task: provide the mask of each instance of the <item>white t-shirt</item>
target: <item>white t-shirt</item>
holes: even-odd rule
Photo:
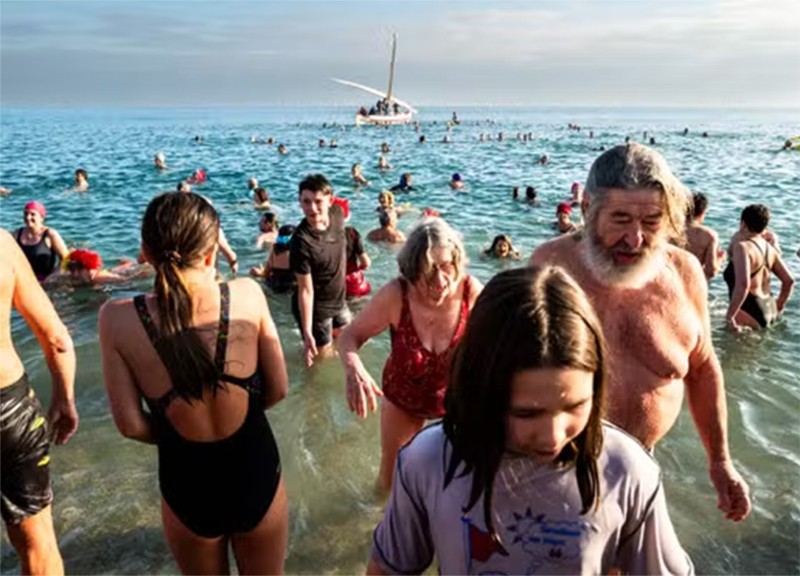
[[[600,507],[584,516],[574,466],[560,467],[553,463],[537,464],[527,457],[504,456],[494,482],[492,513],[500,543],[490,539],[483,517],[483,497],[470,510],[463,512],[469,497],[473,476],[455,477],[444,490],[444,477],[452,450],[440,423],[422,430],[411,443],[400,451],[390,500],[383,519],[375,531],[371,557],[388,573],[421,573],[437,558],[441,574],[606,574],[614,567],[631,574],[693,574],[693,565],[679,543],[668,515],[658,464],[635,439],[611,424],[604,423],[604,442],[598,464],[600,479]]]

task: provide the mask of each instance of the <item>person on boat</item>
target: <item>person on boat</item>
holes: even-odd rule
[[[725,251],[720,248],[717,233],[703,223],[707,212],[708,204],[707,197],[701,193],[693,193],[692,202],[687,212],[686,237],[685,249],[694,255],[700,263],[707,280],[713,278],[719,271]]]
[[[166,158],[165,154],[160,151],[155,155],[154,160],[154,164],[155,168],[161,171],[167,169]]]
[[[88,174],[86,170],[82,168],[75,169],[74,180],[74,184],[71,189],[73,191],[78,191],[83,192],[88,190],[89,186],[88,178]]]
[[[271,204],[269,194],[265,188],[261,187],[258,187],[253,190],[253,201],[255,209],[260,210],[266,210],[270,209]]]
[[[289,251],[291,239],[295,231],[295,225],[288,224],[280,227],[277,236],[264,266],[258,266],[250,269],[250,276],[263,278],[266,284],[273,293],[287,293],[295,289],[295,278],[290,266],[290,255]]]
[[[490,247],[483,252],[485,256],[501,259],[507,259],[520,260],[520,253],[514,246],[510,237],[505,234],[496,235]]]
[[[16,230],[14,236],[38,280],[43,281],[58,268],[59,260],[63,261],[67,257],[68,251],[66,245],[56,229],[44,226],[44,222],[47,212],[45,206],[37,201],[31,201],[26,204],[23,210],[23,219],[25,226]]]
[[[568,234],[578,230],[579,226],[571,220],[572,206],[567,202],[562,202],[557,205],[556,216],[557,220],[553,223],[553,227],[557,230],[559,234]]]
[[[362,418],[377,409],[379,396],[384,398],[381,404],[381,461],[377,487],[380,492],[386,493],[391,487],[398,450],[420,430],[427,419],[440,418],[444,413],[444,398],[452,353],[462,336],[469,313],[482,286],[478,280],[466,273],[466,254],[457,233],[442,218],[428,218],[420,222],[413,230],[397,257],[401,275],[381,288],[339,337],[338,348],[346,376],[346,395],[349,409]],[[362,363],[357,351],[369,340],[387,329],[391,330],[391,352],[383,371],[383,389],[379,388]]]
[[[264,412],[286,396],[288,379],[279,337],[261,286],[247,277],[218,284],[215,269],[220,220],[214,208],[197,195],[167,193],[150,200],[142,222],[142,246],[148,260],[157,270],[153,293],[112,300],[101,307],[98,324],[105,387],[115,424],[123,437],[158,446],[158,470],[164,535],[182,574],[229,574],[228,547],[231,543],[239,574],[282,574],[288,539],[288,506],[278,448]]]
[[[371,230],[367,235],[367,240],[371,242],[381,242],[391,244],[404,243],[406,240],[405,234],[397,229],[398,212],[393,208],[389,208],[379,210],[378,219],[380,228]]]
[[[464,188],[465,184],[460,173],[454,173],[451,178],[451,180],[449,183],[450,188],[454,190],[461,190]]]
[[[795,281],[779,254],[763,236],[770,219],[769,209],[761,204],[751,204],[744,208],[741,214],[740,228],[731,240],[728,251],[730,260],[723,274],[724,279],[728,287],[730,301],[726,316],[727,322],[734,331],[739,332],[744,327],[752,329],[766,328],[775,322],[783,311],[787,301],[792,293]],[[781,288],[777,300],[771,295],[770,279],[773,272],[781,282]]]
[[[2,515],[8,538],[19,558],[19,571],[23,574],[60,576],[65,573],[52,519],[53,490],[51,480],[50,444],[65,444],[77,431],[79,423],[74,390],[76,354],[69,332],[34,275],[25,255],[8,232],[0,229],[0,352],[0,431],[2,442],[0,453]],[[26,370],[12,339],[12,313],[19,314],[36,337],[38,350],[26,345],[28,356],[43,355],[51,382],[50,407],[45,413],[29,381]],[[13,336],[28,338],[27,330],[19,333],[15,330]]]
[[[260,250],[268,247],[274,243],[278,235],[279,222],[275,213],[271,212],[264,212],[259,221],[259,233],[255,242],[255,247]]]
[[[443,420],[424,429],[399,452],[392,493],[379,526],[374,530],[367,574],[426,574],[435,557],[439,574],[694,574],[692,562],[681,546],[671,522],[659,465],[633,437],[603,420],[607,362],[601,326],[586,295],[563,270],[553,267],[508,270],[493,277],[479,297],[453,359]]]
[[[368,186],[370,183],[363,174],[361,165],[358,163],[354,163],[351,168],[351,175],[353,180],[356,185],[361,186]]]
[[[393,192],[409,192],[414,190],[413,186],[411,185],[412,181],[412,177],[411,173],[405,173],[400,176],[399,183],[390,189]]]

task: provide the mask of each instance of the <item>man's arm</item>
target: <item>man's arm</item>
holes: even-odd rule
[[[702,281],[702,272],[698,263],[694,261],[687,266],[684,281],[687,294],[695,305],[698,318],[702,319],[701,331],[696,345],[689,358],[689,370],[684,379],[690,411],[707,454],[710,476],[718,495],[718,508],[726,514],[726,518],[736,521],[742,520],[749,514],[751,506],[748,486],[733,466],[730,456],[727,431],[727,409],[723,373],[712,344],[706,289]]]
[[[709,245],[708,246],[705,253],[705,262],[702,264],[707,278],[710,279],[718,273],[721,266],[721,260],[719,250],[719,243],[718,236],[715,231],[710,231]]]
[[[307,366],[311,366],[318,352],[312,330],[314,291],[311,274],[305,274],[295,273],[297,284],[298,307],[300,316],[301,332],[304,341],[305,357]]]
[[[49,420],[55,442],[59,444],[65,443],[77,431],[79,419],[75,405],[74,384],[76,365],[76,357],[72,340],[67,329],[60,319],[51,302],[37,280],[27,260],[19,247],[8,234],[3,232],[3,252],[10,256],[14,273],[13,307],[20,313],[35,335],[43,351],[52,379],[52,396],[49,411]]]

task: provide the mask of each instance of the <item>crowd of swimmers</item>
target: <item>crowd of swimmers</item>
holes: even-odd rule
[[[397,276],[373,291],[363,273],[371,264],[358,231],[347,223],[350,208],[321,173],[308,175],[296,187],[303,218],[298,224],[279,223],[266,190],[253,178],[247,183],[260,216],[256,245],[270,250],[265,263],[249,270],[275,293],[289,292],[308,367],[338,355],[345,375],[345,402],[359,418],[380,409],[380,463],[376,487],[389,501],[375,531],[367,571],[371,574],[424,572],[436,558],[441,573],[692,573],[693,567],[672,526],[654,448],[673,426],[686,393],[707,455],[710,477],[723,515],[736,522],[748,517],[751,507],[748,485],[735,468],[728,446],[724,380],[711,340],[706,284],[728,259],[724,275],[731,299],[725,318],[734,331],[767,327],[780,318],[795,284],[769,225],[770,211],[761,204],[748,205],[726,251],[703,222],[708,199],[689,193],[656,150],[630,142],[607,150],[594,161],[584,185],[574,182],[569,197],[556,205],[555,238],[535,248],[527,264],[495,275],[485,286],[471,274],[461,237],[439,213],[426,209],[407,234],[397,229],[397,217],[414,210],[398,204],[395,195],[412,189],[411,174],[378,196],[378,226],[366,240],[399,244]],[[38,336],[54,381],[50,421],[59,443],[68,440],[79,424],[74,402],[75,353],[70,338],[41,287],[61,267],[76,283],[109,282],[145,272],[155,278],[152,292],[103,304],[98,323],[105,386],[114,421],[122,436],[158,446],[163,529],[180,571],[187,574],[228,573],[229,544],[240,574],[282,573],[288,540],[289,506],[277,444],[264,412],[286,397],[288,380],[282,346],[261,284],[236,274],[236,255],[224,239],[217,211],[208,199],[185,188],[153,197],[142,218],[139,260],[105,270],[98,254],[83,248],[68,250],[58,231],[43,224],[48,212],[39,201],[24,205],[24,225],[12,234],[0,232],[3,256],[0,269],[3,448],[3,516],[25,573],[63,573],[52,524],[47,434],[34,425],[44,416],[11,343],[9,310],[16,307]],[[384,332],[390,333],[391,347],[378,385],[359,356],[365,342]],[[521,257],[508,234],[497,234],[485,255],[512,260]],[[223,282],[217,271],[218,254],[227,256],[234,278]],[[347,298],[373,294],[354,318]],[[366,184],[358,163],[351,168],[355,184]],[[782,284],[776,298],[769,287],[773,273]],[[461,189],[464,179],[456,172],[450,187]],[[536,190],[529,186],[524,200],[536,203]],[[166,169],[166,159],[156,154],[155,168]]]

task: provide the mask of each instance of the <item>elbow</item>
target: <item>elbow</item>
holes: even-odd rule
[[[287,385],[285,384],[277,389],[271,391],[269,394],[265,395],[264,402],[264,409],[268,409],[274,406],[281,401],[287,396]]]
[[[123,437],[133,440],[144,442],[151,442],[149,426],[138,423],[123,421],[116,421],[117,428]]]
[[[66,327],[63,324],[56,330],[47,336],[47,349],[51,352],[52,356],[66,355],[74,355],[74,348],[72,339]]]

